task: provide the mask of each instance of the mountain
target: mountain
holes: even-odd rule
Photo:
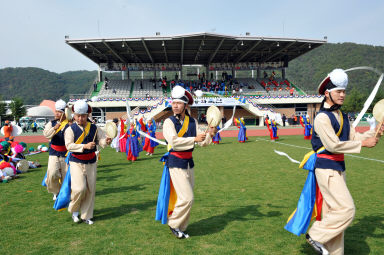
[[[70,93],[71,94],[83,94],[87,92],[95,79],[98,71],[72,71],[59,74],[38,68],[29,67],[27,68],[8,68],[0,69],[0,93],[3,100],[9,100],[15,97],[21,98],[25,104],[39,104],[42,100],[47,99],[56,100],[60,98],[67,100]]]
[[[384,71],[384,47],[349,43],[330,44],[329,43],[315,49],[290,62],[286,72],[287,78],[292,82],[307,91],[316,91],[317,87],[330,71],[336,68],[346,69],[359,66],[367,66],[376,68],[382,72]],[[370,71],[353,71],[348,73],[349,78],[348,91],[354,88],[363,92],[366,93],[371,90],[376,83],[379,77],[378,75]]]

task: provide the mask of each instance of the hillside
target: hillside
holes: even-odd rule
[[[8,68],[0,69],[0,93],[3,99],[8,100],[18,96],[23,99],[24,104],[38,104],[44,99],[56,100],[60,98],[67,99],[69,94],[80,94],[85,93],[89,89],[97,74],[97,71],[72,71],[59,74],[38,68],[29,67],[27,68]]]
[[[383,72],[384,70],[384,47],[365,45],[350,43],[344,43],[340,44],[327,44],[315,49],[304,55],[290,62],[287,71],[287,78],[289,79],[295,84],[308,91],[315,91],[322,80],[329,72],[335,68],[341,68],[346,69],[359,66],[367,66],[374,67]],[[349,73],[349,91],[353,88],[357,88],[365,93],[369,91],[376,83],[379,76],[372,72],[366,71],[354,71]]]

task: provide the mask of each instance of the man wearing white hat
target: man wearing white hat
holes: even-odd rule
[[[363,134],[355,132],[355,130],[349,123],[347,114],[342,113],[339,109],[342,105],[346,96],[346,89],[348,82],[348,77],[345,71],[341,69],[335,69],[321,82],[318,89],[320,94],[325,96],[320,111],[314,121],[313,133],[311,142],[314,152],[319,150],[315,166],[315,172],[317,183],[323,196],[322,219],[314,223],[306,235],[307,242],[316,250],[322,254],[344,254],[344,232],[351,223],[355,214],[355,206],[351,195],[346,184],[345,173],[344,153],[360,153],[362,147],[374,147],[378,141],[373,130],[368,131]]]
[[[67,151],[64,140],[64,133],[68,126],[68,121],[65,114],[66,103],[60,99],[55,104],[55,119],[47,123],[44,129],[43,133],[46,138],[50,140],[49,147],[49,154],[47,174],[46,183],[48,192],[53,194],[53,200],[56,200],[57,195],[60,191],[61,185],[60,178],[63,182],[67,170],[65,160],[65,155]]]
[[[72,214],[72,218],[75,223],[80,222],[80,217],[86,224],[93,224],[93,214],[95,194],[97,165],[96,158],[96,145],[99,145],[103,147],[111,143],[111,138],[107,138],[103,131],[93,124],[88,120],[88,115],[92,112],[92,108],[83,100],[79,100],[72,106],[75,122],[65,131],[65,145],[70,153],[69,160],[71,179],[71,201],[67,210]],[[82,212],[79,219],[79,212]]]
[[[210,144],[217,131],[215,127],[210,127],[207,133],[198,133],[198,125],[197,120],[189,116],[187,107],[193,104],[193,99],[190,93],[180,86],[175,86],[172,91],[172,110],[174,115],[166,119],[163,126],[163,134],[169,146],[169,151],[168,164],[170,176],[177,198],[172,212],[168,219],[168,224],[173,234],[178,238],[189,238],[188,234],[184,233],[188,225],[192,205],[194,198],[193,192],[194,182],[194,164],[192,156],[193,149],[196,141],[201,147]]]

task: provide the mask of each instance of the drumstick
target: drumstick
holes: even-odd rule
[[[204,133],[207,133],[208,129],[209,129],[211,124],[213,120],[211,120],[208,125]]]
[[[381,127],[384,123],[384,116],[382,120],[380,123],[376,132],[375,137],[378,138],[383,135],[383,132],[380,132]]]
[[[98,131],[98,129],[96,129],[95,136],[94,134],[93,141],[91,142],[95,142],[95,139],[97,135]]]

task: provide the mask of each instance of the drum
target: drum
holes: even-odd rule
[[[27,160],[23,159],[19,161],[16,166],[17,169],[23,172],[27,172],[29,169],[29,162]]]
[[[112,139],[116,137],[117,135],[117,127],[115,123],[111,121],[109,122],[107,122],[105,126],[105,129],[107,137],[112,138]]]
[[[210,127],[217,127],[220,123],[222,119],[222,114],[219,109],[215,106],[210,106],[207,111],[206,118],[206,120],[207,122]]]
[[[374,108],[373,109],[373,115],[376,120],[376,121],[381,122],[383,121],[384,117],[384,99],[381,100],[375,104]]]

